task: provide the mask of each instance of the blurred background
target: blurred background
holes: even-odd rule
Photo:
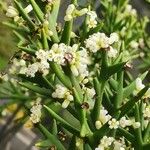
[[[12,30],[2,24],[3,21],[7,21],[8,18],[5,17],[6,10],[7,8],[5,4],[2,3],[5,2],[9,3],[12,1],[8,0],[0,0],[0,70],[4,70],[5,69],[7,65],[9,60],[15,51],[17,50],[15,42],[16,40],[12,33]],[[37,148],[33,147],[33,146],[35,142],[38,138],[34,132],[30,130],[27,130],[23,128],[19,128],[19,130],[15,136],[15,138],[13,135],[9,135],[8,139],[6,139],[10,141],[9,142],[6,146],[6,148],[2,148],[0,145],[0,150],[34,150]],[[139,15],[142,16],[146,16],[150,17],[150,3],[147,3],[146,0],[132,0],[132,3],[133,7],[137,9]],[[68,3],[69,3],[69,0],[62,0],[61,10],[63,14],[66,8]],[[4,129],[3,123],[6,121],[8,121],[8,125],[9,123],[9,118],[5,119],[7,120],[2,120],[0,118],[0,131]],[[63,18],[59,18],[60,22],[62,19]],[[0,139],[2,139],[1,134],[0,135]],[[82,0],[82,3],[84,3],[84,0]],[[3,144],[5,145],[5,141]]]

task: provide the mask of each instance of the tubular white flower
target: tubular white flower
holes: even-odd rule
[[[13,18],[19,15],[19,13],[17,9],[12,6],[9,6],[6,13],[6,16],[9,17]]]
[[[112,118],[111,117],[110,115],[109,115],[107,110],[103,108],[100,110],[100,114],[99,118],[95,123],[96,128],[99,129],[100,129],[102,125],[103,125]]]
[[[117,129],[119,126],[119,122],[114,118],[112,119],[109,121],[108,120],[109,128],[112,129]]]
[[[66,14],[64,18],[65,21],[71,21],[69,20],[73,19],[74,16],[73,16],[75,9],[76,11],[75,5],[71,4],[70,4],[67,9],[66,12]]]
[[[28,13],[32,11],[33,9],[32,5],[30,4],[23,10],[27,13]]]
[[[65,108],[67,108],[71,101],[73,101],[73,97],[71,93],[67,88],[62,86],[58,84],[57,83],[55,91],[52,93],[52,97],[55,98],[64,99],[63,104],[62,102],[62,107]]]
[[[97,15],[95,11],[88,11],[87,14],[89,17],[87,21],[87,24],[89,28],[95,28],[97,24],[96,17],[97,19]]]
[[[133,94],[136,95],[137,95],[138,92],[142,90],[145,86],[142,82],[143,81],[139,78],[137,78],[136,81],[136,90],[134,90]]]
[[[95,122],[95,125],[96,129],[100,129],[102,126],[101,120],[100,122],[99,120]]]
[[[140,122],[137,122],[133,121],[132,124],[133,128],[137,129],[138,128],[141,126]]]
[[[86,8],[84,8],[76,12],[77,16],[81,16],[85,15],[88,11],[88,9]]]
[[[142,82],[143,81],[139,78],[137,78],[136,81],[136,88],[133,92],[133,95],[137,95],[137,93],[141,91],[145,86]],[[146,92],[142,98],[149,98],[150,96],[150,87]]]
[[[126,117],[122,117],[119,122],[120,126],[124,128],[127,126],[131,126],[132,124],[132,122],[131,121],[126,119]]]

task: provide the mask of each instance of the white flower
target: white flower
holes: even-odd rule
[[[109,44],[112,45],[114,43],[119,41],[119,37],[117,33],[111,33],[109,39]]]
[[[109,115],[107,110],[103,108],[100,110],[100,114],[99,118],[95,123],[96,128],[99,129],[100,129],[102,125],[103,125],[112,118],[111,117],[110,115]]]
[[[114,118],[112,119],[109,121],[108,120],[109,128],[112,129],[117,129],[119,125],[119,122]]]
[[[38,51],[36,51],[35,56],[36,54],[36,58],[42,61],[47,61],[48,57],[48,52],[45,51],[41,49]]]
[[[78,16],[82,16],[86,14],[88,11],[88,9],[87,8],[83,8],[83,9],[76,11],[76,15]]]
[[[126,119],[126,117],[122,117],[119,122],[120,126],[124,128],[127,126],[131,126],[132,124],[132,122],[131,121]]]
[[[31,4],[30,4],[23,10],[27,13],[28,13],[32,11],[33,9]]]
[[[94,88],[86,88],[86,90],[88,98],[91,98],[92,99],[96,93]]]
[[[142,82],[143,81],[139,78],[137,78],[136,81],[135,85],[136,83],[136,90],[134,90],[133,94],[136,95],[137,95],[138,92],[142,90],[145,86]]]
[[[26,76],[32,77],[35,77],[35,75],[38,70],[38,63],[34,63],[34,64],[29,65],[27,69],[26,67],[26,72],[25,70]]]
[[[73,14],[76,9],[75,6],[76,5],[70,4],[67,9],[66,12],[66,14],[64,18],[65,21],[69,21],[73,19]]]
[[[145,103],[144,105],[143,112],[143,116],[147,118],[150,118],[150,105],[148,106],[147,107]]]
[[[143,81],[139,78],[137,78],[136,81],[136,88],[138,91],[142,90],[145,86],[142,82]]]
[[[67,46],[65,44],[61,43],[62,44],[54,44],[50,50],[49,49],[48,56],[48,60],[50,61],[54,60],[53,61],[59,64],[64,65],[65,59],[64,60],[64,55],[67,49]]]
[[[137,49],[139,45],[139,43],[135,41],[131,41],[130,43],[130,47],[134,49]]]
[[[19,13],[17,9],[12,6],[9,6],[6,13],[6,16],[9,17],[13,18],[19,15]]]
[[[100,122],[99,120],[95,122],[95,125],[96,129],[100,129],[102,126],[101,120]]]
[[[133,128],[137,129],[138,128],[141,126],[140,122],[137,122],[133,121],[132,124]]]
[[[79,75],[83,77],[83,78],[89,75],[88,69],[87,66],[90,62],[86,49],[85,50],[82,46],[81,48],[82,49],[78,51],[78,46],[79,45],[75,44],[73,46],[67,49],[66,53],[70,54],[69,53],[72,55],[72,60],[70,61],[71,69],[71,70],[75,76],[79,76]]]
[[[65,108],[67,108],[71,101],[73,101],[73,97],[71,93],[67,88],[62,86],[58,84],[56,86],[55,92],[52,93],[52,97],[55,98],[64,99],[63,104],[62,102],[62,107]]]
[[[92,35],[90,35],[88,39],[87,38],[85,42],[86,48],[88,48],[91,52],[95,53],[99,50],[103,48],[108,48],[109,46],[109,38],[103,33],[96,33]]]
[[[40,120],[42,113],[41,112],[42,106],[38,100],[38,98],[35,104],[34,104],[30,110],[31,112],[30,119],[33,123],[37,124],[36,123],[40,122]]]
[[[116,49],[115,49],[110,46],[110,48],[108,50],[108,57],[113,58],[115,58],[117,54],[118,53]]]
[[[136,95],[137,95],[137,93],[141,91],[145,86],[142,82],[143,81],[139,78],[137,78],[136,81],[136,90],[133,91],[133,94]],[[142,98],[149,98],[150,96],[150,87],[146,92]]]
[[[97,24],[96,17],[97,19],[97,15],[95,11],[88,11],[87,15],[89,16],[88,20],[87,21],[88,27],[91,28],[95,28]]]
[[[79,138],[77,138],[76,141],[76,146],[79,147],[83,144],[83,140]]]
[[[69,21],[78,16],[81,16],[87,13],[88,11],[88,9],[86,8],[80,9],[82,10],[77,10],[74,4],[70,4],[67,9],[66,12],[66,14],[64,18],[65,21]]]
[[[137,11],[136,10],[132,8],[132,6],[128,4],[126,7],[125,12],[128,16],[130,14],[132,16],[136,16],[137,15]]]
[[[139,44],[140,48],[144,49],[145,46],[144,39],[142,38],[139,39]]]
[[[0,74],[0,80],[7,81],[9,80],[8,74],[3,74],[5,75]]]
[[[123,143],[122,143],[118,141],[114,141],[113,145],[114,143],[114,150],[125,150]]]
[[[17,60],[19,59],[14,58],[12,62],[12,64],[10,68],[9,69],[9,73],[11,74],[15,74],[19,72],[23,72],[23,71],[26,66],[26,61],[22,60],[24,59]]]
[[[38,67],[38,71],[42,73],[43,75],[47,75],[49,72],[49,67],[50,67],[48,62],[46,61],[42,61],[38,63],[37,62]]]
[[[95,148],[95,150],[103,150],[100,148]]]
[[[114,139],[115,138],[111,137],[104,136],[100,141],[100,145],[97,147],[101,148],[104,147],[102,148],[106,148],[111,145],[114,140]]]

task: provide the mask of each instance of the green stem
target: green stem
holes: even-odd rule
[[[55,136],[48,131],[42,124],[38,124],[37,126],[39,130],[43,133],[43,135],[51,141],[58,149],[59,150],[66,150],[66,149],[62,144],[56,137],[57,136]]]
[[[46,84],[49,88],[54,90],[55,88],[54,87],[48,80],[45,76],[42,76],[42,78]]]
[[[27,22],[29,26],[32,30],[35,29],[35,25],[32,21],[28,15],[24,10],[20,4],[20,3],[15,0],[14,1],[15,3],[17,8],[21,15]]]
[[[118,129],[118,133],[119,131],[122,136],[123,136],[129,141],[133,144],[135,143],[135,137],[130,133],[128,131],[124,129],[119,127]]]
[[[82,103],[82,102],[78,93],[76,89],[74,88],[73,87],[73,91],[75,99],[74,98],[75,107],[78,112],[80,117],[79,118],[81,126],[80,135],[82,137],[89,137],[93,134],[89,127],[87,120],[87,111],[86,109],[81,107]],[[85,100],[86,98],[86,93],[84,98]]]
[[[149,139],[150,131],[150,122],[149,122],[146,129],[144,133],[143,140],[145,142],[147,142],[148,137]]]
[[[123,99],[123,83],[124,73],[125,72],[121,71],[119,72],[118,73],[118,83],[117,94],[115,99],[114,106],[115,109],[119,109],[121,103]]]
[[[46,50],[50,49],[49,48],[48,41],[47,40],[47,36],[46,36],[44,28],[42,30],[42,36],[43,48]]]
[[[30,2],[32,6],[34,11],[41,22],[44,22],[44,15],[40,8],[36,3],[35,0],[29,0],[29,2]]]
[[[135,130],[137,143],[139,148],[141,147],[143,142],[142,138],[141,127],[140,127],[136,129]],[[135,120],[136,122],[140,122],[140,117],[138,104],[136,104],[135,107]]]
[[[51,116],[60,122],[64,128],[65,128],[70,132],[73,134],[77,134],[75,135],[79,136],[79,132],[78,129],[77,129],[71,125],[66,121],[58,115],[51,109],[45,105],[44,106],[48,112],[49,112]]]
[[[102,83],[100,84],[97,78],[95,78],[94,81],[94,85],[96,93],[96,99],[94,107],[92,113],[92,117],[94,122],[96,122],[98,120],[100,113],[101,106],[103,97],[104,90],[106,82],[104,81],[100,82]]]
[[[66,44],[69,45],[70,43],[71,38],[71,34],[73,26],[73,19],[69,21],[66,21],[64,27],[64,28],[61,39],[61,42]],[[77,4],[77,0],[72,0],[71,3],[75,5]]]
[[[53,62],[50,62],[51,69],[53,70],[58,78],[68,89],[72,90],[72,85],[69,78],[66,76],[59,65]]]

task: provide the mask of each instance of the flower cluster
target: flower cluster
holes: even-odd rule
[[[39,122],[40,122],[41,117],[42,113],[41,114],[42,105],[40,103],[40,99],[37,99],[35,103],[30,110],[31,111],[30,120],[33,121],[31,122],[35,124]]]
[[[127,120],[125,116],[123,117],[118,121],[114,118],[111,118],[113,117],[109,115],[107,110],[103,107],[100,111],[99,119],[95,122],[96,129],[100,129],[102,126],[103,125],[107,122],[108,122],[109,128],[112,129],[117,129],[120,125],[120,127],[124,128],[128,126],[133,126],[133,128],[139,128],[140,126],[140,122],[135,122],[135,120],[128,119]]]
[[[87,21],[87,24],[89,28],[95,28],[97,24],[97,19],[96,21],[97,15],[95,11],[88,11],[87,14],[88,18],[89,17]]]
[[[86,8],[80,9],[82,10],[77,10],[74,4],[70,4],[67,9],[66,12],[66,14],[64,18],[65,21],[69,21],[78,16],[81,16],[87,13],[88,11],[88,9]]]
[[[68,46],[62,43],[60,44],[54,44],[49,51],[40,50],[36,52],[36,57],[39,61],[29,65],[27,69],[26,70],[26,75],[32,77],[34,77],[36,72],[38,72],[38,71],[44,74],[45,76],[48,72],[49,66],[49,61],[53,61],[61,65],[65,65],[69,62],[71,70],[75,76],[79,76],[79,74],[82,79],[87,76],[88,76],[89,72],[88,71],[87,65],[91,63],[90,62],[87,51],[82,46],[79,51],[78,49],[78,45],[76,44],[75,44],[71,47],[72,46]]]
[[[95,19],[97,19],[97,15],[95,11],[91,11],[86,8],[80,9],[82,10],[77,10],[75,6],[76,5],[70,4],[72,5],[69,5],[66,11],[66,14],[64,18],[65,21],[69,21],[73,19],[74,18],[79,17],[77,16],[82,16],[86,14],[87,14],[88,18],[87,17],[87,22],[88,28],[95,28],[97,24],[97,20]]]
[[[115,57],[117,53],[117,50],[112,47],[111,45],[116,42],[118,42],[118,38],[119,39],[117,34],[115,33],[113,33],[109,36],[111,37],[107,37],[105,33],[101,33],[100,32],[96,33],[92,35],[90,35],[88,39],[85,41],[85,45],[87,49],[88,49],[92,52],[95,53],[100,50],[103,49],[107,49],[108,51],[108,56],[111,57]]]
[[[70,91],[65,87],[61,85],[57,84],[56,87],[55,92],[52,93],[52,96],[53,98],[64,99],[63,104],[62,102],[62,106],[63,108],[67,108],[71,101],[73,101],[73,95],[71,93],[71,91]]]
[[[146,33],[142,32],[147,22],[141,20],[137,16],[136,10],[131,7],[131,5],[127,5],[128,0],[124,0],[117,2],[110,0],[101,0],[100,18],[93,9],[97,1],[91,1],[84,6],[79,1],[73,0],[66,10],[63,22],[63,27],[58,21],[59,15],[62,16],[59,10],[61,4],[61,0],[42,0],[39,2],[35,0],[21,1],[14,0],[15,7],[9,5],[6,15],[13,20],[6,25],[10,26],[16,31],[14,32],[19,39],[18,46],[19,50],[13,58],[12,63],[7,70],[10,75],[0,75],[0,78],[3,83],[0,87],[0,97],[16,102],[16,99],[26,99],[24,106],[31,106],[29,120],[32,125],[37,124],[33,127],[38,127],[44,136],[50,135],[47,140],[52,142],[45,145],[44,140],[37,145],[45,148],[64,149],[68,147],[68,141],[71,141],[72,149],[85,149],[106,150],[110,149],[117,150],[125,150],[137,145],[143,149],[149,144],[149,140],[147,136],[149,133],[150,108],[148,100],[150,97],[150,88],[146,91],[147,87],[142,82],[147,73],[145,73],[139,78],[132,82],[131,79],[132,75],[128,70],[129,64],[136,58],[140,56],[138,49],[144,53],[142,59],[145,60],[144,56],[148,56],[146,48],[150,45],[145,40],[147,37]],[[47,113],[51,115],[53,131],[47,129],[48,125],[40,121],[48,118]],[[45,110],[42,115],[42,106],[39,98],[32,106],[29,100],[41,96],[44,101],[42,102]],[[59,114],[56,110],[51,108],[49,104],[58,104],[61,106],[60,111],[65,111],[66,113]],[[74,26],[73,20],[81,16],[81,26],[78,28]],[[25,118],[28,114],[24,113]],[[29,89],[26,92],[24,88]],[[71,114],[68,119],[68,114]]]
[[[100,141],[100,143],[96,149],[94,150],[103,150],[111,148],[112,149],[113,147],[113,150],[123,150],[127,149],[127,145],[126,147],[124,138],[119,138],[121,139],[117,140],[112,137],[110,137],[104,136]]]

